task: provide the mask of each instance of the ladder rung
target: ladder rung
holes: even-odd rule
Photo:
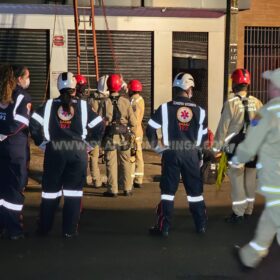
[[[81,9],[91,9],[91,7],[79,6],[76,8]]]
[[[83,76],[88,77],[96,77],[96,75],[84,74],[83,75]]]
[[[80,60],[81,63],[86,63],[91,64],[96,62],[94,61],[92,61]]]
[[[81,35],[82,36],[91,36],[92,38],[93,34],[91,33],[85,32],[87,33],[81,32],[84,30],[79,30],[79,32]]]
[[[80,49],[83,50],[92,50],[95,48],[91,47],[80,46]]]

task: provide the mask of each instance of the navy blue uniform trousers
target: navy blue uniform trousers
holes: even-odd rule
[[[27,137],[22,135],[17,136],[13,136],[0,143],[0,228],[5,229],[9,236],[15,236],[21,234],[23,230],[21,216],[24,200],[23,191],[26,185],[28,177],[27,170],[27,155],[26,151],[27,143]]]
[[[44,233],[47,233],[51,230],[54,218],[55,212],[59,204],[61,196],[64,195],[63,218],[63,227],[62,229],[64,234],[72,234],[76,233],[78,225],[80,214],[81,201],[83,193],[82,190],[86,182],[87,164],[87,156],[86,145],[80,141],[66,141],[54,142],[54,141],[47,144],[44,161],[44,169],[42,181],[42,200],[40,210],[40,215],[39,230]]]
[[[174,208],[174,199],[180,180],[180,174],[182,177],[183,182],[187,195],[187,199],[189,203],[189,208],[194,220],[197,231],[206,225],[206,209],[204,200],[202,195],[203,191],[203,184],[200,167],[200,158],[198,150],[179,151],[173,150],[168,150],[163,152],[162,159],[162,174],[160,182],[161,196],[161,201],[157,208],[157,225],[162,231],[164,227],[168,230],[170,226]]]

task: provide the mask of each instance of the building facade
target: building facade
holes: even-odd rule
[[[250,10],[243,11],[239,12],[238,19],[238,66],[248,68],[252,75],[252,83],[250,89],[251,93],[265,102],[267,101],[267,81],[263,80],[261,77],[262,72],[280,67],[280,1],[278,0],[270,0],[264,1],[256,0],[252,0]]]
[[[107,19],[114,45],[115,55],[119,65],[119,69],[127,80],[134,78],[139,79],[144,82],[144,95],[147,106],[145,118],[148,119],[152,111],[162,103],[172,98],[172,79],[178,71],[187,71],[193,74],[196,80],[196,88],[194,100],[208,111],[210,129],[215,130],[220,116],[223,100],[224,55],[225,29],[225,7],[218,6],[206,7],[202,6],[208,1],[176,1],[182,8],[163,7],[162,4],[171,5],[171,1],[146,1],[146,7],[143,7],[143,1],[127,1],[127,6],[131,2],[136,7],[107,7]],[[39,104],[47,97],[57,97],[56,80],[59,73],[68,69],[75,72],[75,47],[73,7],[69,6],[53,5],[0,4],[0,62],[23,63],[31,68],[31,85],[30,89],[35,105]],[[108,44],[108,33],[101,8],[97,7],[95,21],[97,33],[98,54],[101,75],[114,71],[114,63],[111,50]],[[81,37],[88,48],[92,47],[90,40],[91,25],[87,24],[80,24]],[[94,68],[89,58],[85,58],[83,71],[90,71]]]

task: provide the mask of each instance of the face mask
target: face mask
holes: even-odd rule
[[[21,88],[27,89],[30,85],[30,78],[29,78],[25,80],[25,84],[21,86],[23,87]]]

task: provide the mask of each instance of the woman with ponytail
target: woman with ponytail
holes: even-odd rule
[[[13,67],[9,65],[2,65],[0,68],[0,171],[0,234],[13,240],[16,240],[24,237],[21,218],[22,218],[21,212],[23,207],[24,197],[23,192],[28,178],[27,171],[27,155],[26,150],[28,139],[28,133],[29,119],[31,104],[31,99],[25,89],[29,78],[29,70],[25,67]],[[16,70],[24,69],[20,77],[16,76]]]
[[[61,196],[64,195],[63,219],[63,237],[70,238],[77,236],[81,201],[83,194],[83,187],[86,183],[87,167],[87,145],[86,140],[93,144],[100,142],[103,134],[104,126],[102,118],[92,111],[91,107],[83,100],[76,98],[76,80],[74,76],[71,72],[64,72],[59,75],[57,84],[60,95],[58,98],[48,100],[37,110],[33,113],[30,124],[30,131],[35,144],[45,149],[44,168],[42,182],[42,199],[40,211],[40,219],[38,231],[39,235],[46,235],[51,230],[55,212],[58,206]]]

